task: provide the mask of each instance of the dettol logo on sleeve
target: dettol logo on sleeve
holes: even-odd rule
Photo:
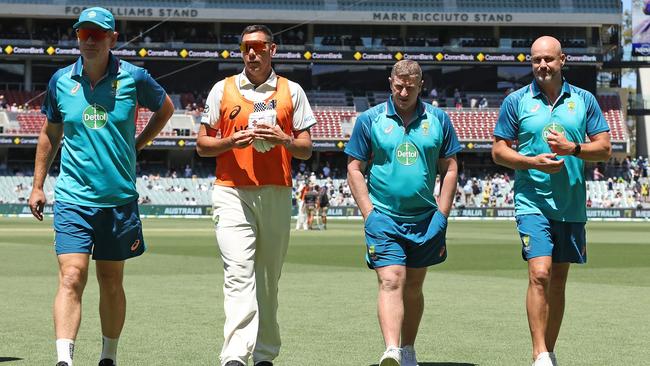
[[[94,129],[100,129],[104,127],[108,121],[108,114],[106,110],[101,105],[93,104],[85,108],[82,114],[82,120],[84,124],[87,128]]]
[[[408,166],[413,164],[417,161],[418,157],[418,152],[416,148],[413,144],[407,142],[399,145],[396,150],[396,159],[400,164]]]

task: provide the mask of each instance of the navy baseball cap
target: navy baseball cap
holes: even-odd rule
[[[74,29],[78,29],[83,23],[92,23],[97,25],[103,29],[108,30],[115,30],[115,22],[113,14],[108,10],[104,8],[98,7],[91,7],[93,8],[88,8],[82,11],[77,22],[73,26]]]

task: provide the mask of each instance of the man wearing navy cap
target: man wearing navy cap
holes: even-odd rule
[[[40,221],[46,200],[43,187],[47,173],[62,141],[60,172],[55,189],[54,215],[55,247],[59,265],[59,283],[54,305],[54,317],[58,366],[72,366],[74,345],[81,319],[81,299],[87,279],[90,254],[95,261],[100,293],[99,309],[103,339],[103,344],[99,366],[116,366],[117,343],[125,320],[126,300],[122,283],[125,260],[142,254],[145,249],[137,203],[138,196],[135,186],[135,166],[137,153],[159,133],[173,113],[173,104],[161,86],[143,69],[116,58],[110,51],[117,41],[114,17],[107,9],[95,7],[84,10],[75,25],[81,56],[74,64],[57,71],[50,80],[42,109],[47,118],[40,134],[35,158],[34,181],[29,203],[33,215]],[[143,106],[154,112],[144,130],[136,137],[137,106]]]

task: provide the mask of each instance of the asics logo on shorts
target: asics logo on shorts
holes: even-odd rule
[[[138,250],[137,249],[140,245],[140,240],[138,239],[136,239],[133,244],[132,244],[130,248],[131,250],[132,251]]]

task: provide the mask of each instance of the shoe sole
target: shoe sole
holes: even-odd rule
[[[387,359],[382,360],[379,365],[380,366],[400,366],[400,362],[399,362],[396,360],[391,358],[387,358]]]

